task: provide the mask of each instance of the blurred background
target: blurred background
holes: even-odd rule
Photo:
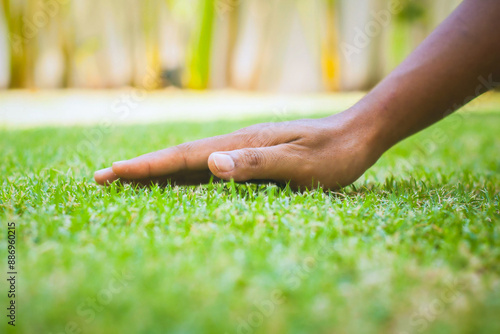
[[[368,90],[403,60],[458,4],[458,0],[169,0],[0,0],[0,88],[52,89],[57,88],[89,88],[94,89],[132,87],[195,89],[227,89],[295,93]]]

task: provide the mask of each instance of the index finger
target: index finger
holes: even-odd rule
[[[208,169],[208,158],[211,153],[216,151],[239,147],[241,142],[238,137],[233,134],[218,136],[185,143],[172,147],[145,154],[129,160],[114,162],[112,165],[112,170],[118,177],[128,179],[140,179],[154,177],[175,173],[186,170],[195,171]]]

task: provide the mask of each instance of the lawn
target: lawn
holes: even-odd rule
[[[0,129],[2,187],[0,197],[2,268],[6,268],[7,222],[15,222],[17,231],[17,317],[15,330],[8,326],[8,333],[176,333],[199,332],[222,333],[489,333],[500,332],[500,165],[500,111],[458,113],[394,147],[354,185],[335,193],[319,190],[297,193],[272,185],[217,183],[195,187],[138,188],[116,184],[104,189],[93,183],[92,172],[119,160],[189,140],[225,133],[266,119],[223,122],[138,125],[107,128],[99,127]],[[2,320],[6,326],[7,284],[2,278]]]

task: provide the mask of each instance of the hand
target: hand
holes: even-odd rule
[[[291,188],[310,188],[319,186],[330,189],[336,189],[350,184],[363,174],[380,156],[371,150],[369,137],[363,126],[345,113],[321,119],[309,119],[277,123],[263,123],[244,128],[233,133],[190,142],[143,155],[129,160],[116,162],[111,167],[95,172],[95,181],[100,184],[106,184],[119,179],[124,181],[147,185],[153,183],[164,184],[169,181],[173,184],[182,185],[207,183],[212,174],[221,179],[227,180],[233,179],[238,182],[261,180],[266,180],[282,183],[290,182]]]

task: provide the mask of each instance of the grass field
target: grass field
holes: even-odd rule
[[[8,333],[185,333],[190,332],[231,333],[500,333],[500,157],[500,112],[474,113],[457,114],[394,147],[354,185],[336,193],[319,190],[296,193],[273,185],[211,184],[198,187],[176,187],[140,189],[117,185],[105,188],[94,185],[91,173],[116,161],[185,141],[228,132],[264,119],[237,122],[187,123],[123,126],[112,128],[44,128],[0,131],[2,189],[0,194],[2,267],[6,273],[7,222],[15,222],[17,231],[17,321],[15,330],[6,325]],[[2,321],[6,324],[7,284],[2,278]]]

